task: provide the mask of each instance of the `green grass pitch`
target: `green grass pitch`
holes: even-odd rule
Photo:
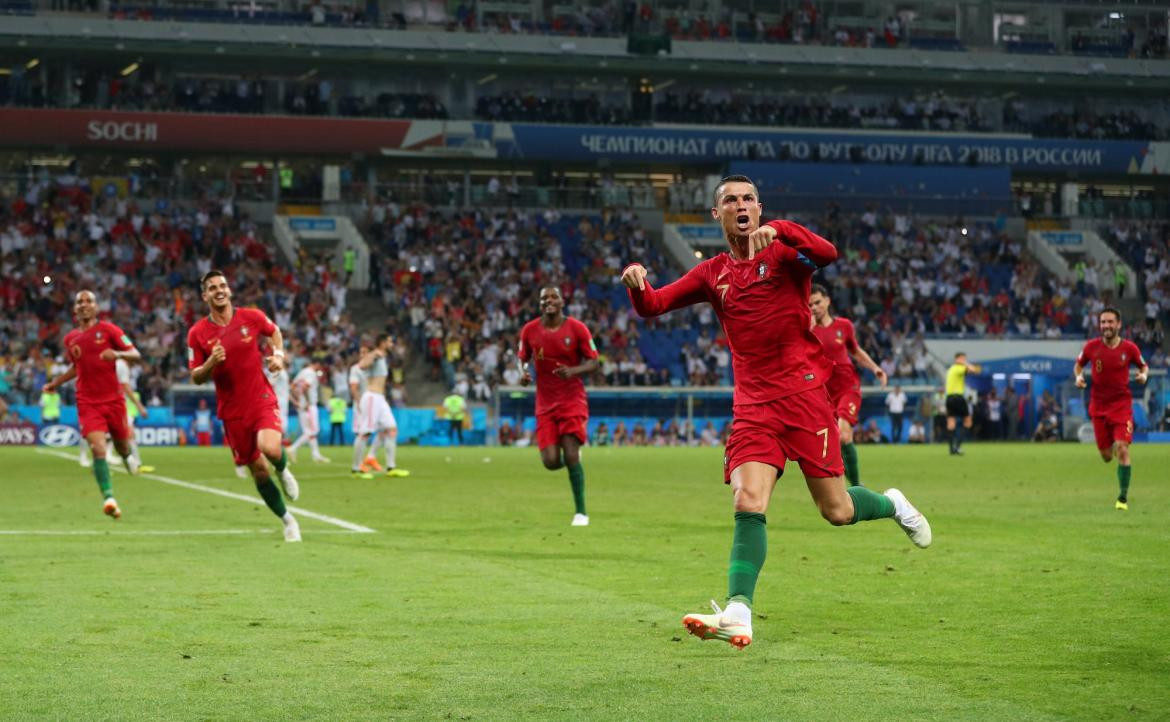
[[[862,478],[874,487],[900,486],[933,523],[934,547],[918,551],[891,520],[835,529],[820,519],[794,466],[780,482],[769,516],[769,557],[756,594],[755,642],[745,651],[687,636],[680,617],[724,596],[732,520],[729,492],[721,482],[721,449],[590,449],[584,453],[591,527],[570,528],[572,505],[565,472],[545,472],[534,449],[399,449],[399,462],[414,473],[407,479],[350,480],[345,449],[328,449],[333,465],[298,464],[303,496],[295,506],[375,530],[364,534],[302,516],[303,545],[283,544],[277,520],[262,505],[117,473],[114,488],[125,514],[118,523],[103,517],[93,476],[72,461],[29,449],[0,449],[0,719],[154,720],[445,719],[878,719],[917,720],[1166,719],[1170,704],[1170,446],[1137,445],[1129,513],[1113,510],[1117,474],[1087,445],[967,445],[963,458],[950,458],[944,448],[860,448]],[[145,449],[143,455],[166,477],[254,496],[250,481],[236,479],[225,449]]]

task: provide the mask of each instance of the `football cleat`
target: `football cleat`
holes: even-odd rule
[[[351,470],[351,477],[366,480],[370,480],[374,478],[373,474],[365,471],[359,470]]]
[[[589,526],[589,519],[588,515],[580,513],[575,513],[571,521],[571,526],[577,527],[582,526]]]
[[[124,457],[124,463],[128,471],[132,475],[136,475],[140,473],[141,465],[138,459],[133,456]]]
[[[752,643],[752,632],[750,620],[750,610],[746,621],[739,616],[729,614],[727,610],[720,609],[718,604],[712,599],[711,604],[714,614],[687,614],[683,619],[683,625],[691,634],[704,640],[715,639],[722,640],[741,650]]]
[[[925,517],[908,501],[903,493],[896,489],[892,488],[885,491],[884,495],[892,501],[895,510],[894,519],[916,546],[923,548],[930,546],[932,539],[931,527]]]
[[[1127,501],[1117,500],[1115,503],[1115,509],[1117,510],[1128,511],[1128,505]]]
[[[382,465],[372,456],[367,456],[363,461],[361,465],[361,471],[382,471],[383,469]]]
[[[150,473],[155,471],[156,467],[149,465],[142,464],[139,468],[140,473]]]
[[[284,538],[286,542],[301,542],[302,540],[298,522],[292,514],[287,512],[282,519],[284,527],[283,532]]]
[[[103,506],[103,513],[116,520],[121,517],[121,511],[116,501],[113,497],[105,499]]]
[[[391,468],[386,470],[385,475],[388,477],[405,477],[410,476],[410,471],[408,470],[397,468]]]
[[[291,501],[295,501],[299,496],[299,485],[290,468],[287,465],[280,475],[280,481],[286,498]]]

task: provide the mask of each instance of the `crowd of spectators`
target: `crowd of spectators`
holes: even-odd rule
[[[730,381],[730,354],[712,308],[705,304],[655,320],[637,319],[616,284],[617,272],[634,259],[647,264],[657,284],[681,273],[647,239],[633,212],[611,209],[598,216],[563,218],[554,209],[538,215],[520,211],[442,213],[422,205],[404,207],[385,199],[370,207],[368,231],[375,250],[374,292],[380,294],[415,350],[429,360],[431,378],[457,387],[471,400],[487,400],[497,384],[515,385],[521,380],[514,353],[518,328],[538,314],[536,298],[542,285],[558,285],[566,300],[566,314],[582,319],[595,335],[602,367],[587,382],[597,386],[727,385]],[[1087,263],[1083,279],[1065,284],[1047,272],[1014,240],[990,223],[940,222],[872,209],[862,214],[845,214],[831,205],[824,213],[798,219],[837,243],[842,257],[822,274],[838,314],[854,319],[860,341],[891,378],[920,383],[935,379],[946,362],[929,356],[926,335],[945,334],[1001,338],[1081,338],[1095,333],[1095,314],[1118,293],[1111,270]],[[687,332],[671,341],[673,356],[662,357],[662,343],[674,330]]]
[[[1046,115],[1037,122],[1030,125],[1029,130],[1034,136],[1048,138],[1073,138],[1091,140],[1163,140],[1167,138],[1166,129],[1142,118],[1134,111],[1127,110],[1110,113],[1076,112],[1056,112]]]
[[[545,284],[561,288],[567,313],[589,325],[601,355],[601,369],[587,381],[597,386],[726,385],[730,382],[730,353],[712,308],[705,304],[650,321],[637,318],[616,281],[620,269],[633,260],[644,263],[659,286],[682,273],[649,237],[633,211],[612,207],[596,215],[565,217],[552,208],[542,212],[465,210],[443,213],[421,203],[400,205],[387,197],[370,204],[364,226],[371,245],[371,286],[387,309],[386,327],[400,332],[394,392],[399,404],[406,402],[401,369],[409,355],[425,359],[429,376],[474,401],[488,401],[495,385],[520,383],[515,351],[519,327],[538,314],[537,294]],[[263,307],[288,334],[296,358],[329,353],[334,392],[345,394],[344,370],[356,351],[359,334],[348,314],[345,284],[326,259],[304,256],[291,266],[276,256],[272,241],[226,197],[207,198],[188,207],[95,191],[84,179],[69,174],[31,179],[19,196],[0,200],[0,367],[9,398],[32,403],[43,378],[62,367],[60,340],[69,328],[73,292],[84,287],[97,289],[103,314],[129,331],[145,355],[138,386],[148,403],[162,402],[170,385],[186,381],[185,329],[204,312],[196,279],[210,267],[226,269],[240,303]],[[1120,292],[1113,271],[1086,261],[1075,282],[1063,283],[1046,272],[995,224],[929,220],[874,208],[850,215],[830,204],[822,213],[794,218],[838,244],[840,258],[819,279],[829,287],[834,311],[855,321],[859,341],[892,378],[919,383],[936,377],[944,362],[929,355],[924,338],[933,333],[976,337],[1079,338],[1095,333],[1095,313]],[[1148,353],[1151,366],[1166,366],[1163,323],[1170,311],[1170,254],[1167,223],[1116,222],[1101,230],[1137,271],[1148,319],[1132,319],[1126,330]]]
[[[206,312],[197,279],[213,267],[227,272],[238,304],[262,307],[285,333],[293,357],[301,359],[328,351],[339,358],[353,351],[358,337],[347,310],[345,283],[326,260],[305,254],[292,266],[276,256],[274,243],[228,198],[209,198],[183,207],[164,200],[131,200],[127,194],[91,188],[86,179],[67,173],[54,177],[31,178],[20,194],[0,199],[0,392],[11,402],[36,404],[43,381],[66,368],[61,341],[72,326],[73,296],[80,289],[96,292],[101,316],[125,329],[144,356],[142,363],[132,366],[136,386],[147,405],[161,405],[173,383],[187,383],[186,329]],[[71,384],[62,392],[68,402],[73,392]]]
[[[1099,225],[1099,235],[1108,242],[1138,275],[1138,297],[1142,304],[1142,318],[1126,319],[1129,334],[1143,351],[1151,365],[1164,365],[1165,328],[1170,322],[1170,223],[1163,221],[1133,221],[1115,220]]]
[[[921,24],[910,12],[881,17],[851,17],[823,11],[811,0],[773,12],[734,12],[728,8],[716,13],[661,7],[647,0],[608,0],[578,4],[558,4],[535,14],[528,8],[482,6],[469,0],[453,4],[440,0],[389,4],[375,0],[336,2],[325,0],[290,0],[269,6],[250,0],[234,0],[222,8],[140,3],[112,3],[95,0],[51,0],[48,10],[101,13],[117,21],[182,21],[244,23],[353,28],[422,29],[509,34],[535,34],[580,37],[614,37],[632,34],[661,34],[679,40],[807,44],[874,48],[921,47],[929,49],[963,50],[951,22]],[[1165,59],[1167,53],[1166,26],[1156,24],[1140,29],[1130,24],[1110,30],[1082,28],[1070,36],[1069,51],[1075,54]],[[1015,52],[1051,54],[1058,50],[1050,40],[1008,40],[1016,35],[1011,32],[1004,34],[1003,45]],[[37,5],[30,0],[8,2],[8,11],[34,13]]]
[[[836,98],[813,94],[772,99],[767,96],[706,89],[658,93],[652,112],[636,113],[628,99],[603,99],[595,95],[561,95],[531,90],[477,96],[467,115],[484,121],[602,125],[645,125],[653,122],[711,125],[738,125],[980,133],[1001,130],[1033,134],[1038,137],[1095,140],[1159,140],[1168,137],[1168,129],[1130,109],[1099,113],[1088,110],[1050,112],[1042,115],[1018,99],[1003,104],[1001,124],[981,114],[980,101],[950,97],[939,91],[888,99]],[[50,100],[39,82],[18,65],[0,77],[0,105],[87,107],[121,110],[303,115],[380,118],[447,119],[463,113],[447,107],[436,93],[383,92],[375,94],[354,93],[346,80],[327,77],[287,82],[281,94],[273,79],[255,75],[228,77],[184,76],[167,82],[156,73],[143,70],[126,78],[116,71],[91,70],[77,75],[66,98]]]
[[[691,91],[681,95],[669,92],[655,107],[655,120],[665,122],[733,125],[862,128],[890,130],[985,131],[992,129],[981,119],[975,102],[949,98],[940,91],[878,102],[831,101],[827,96],[811,96],[770,100],[757,100],[703,91]]]
[[[496,96],[481,96],[476,100],[475,115],[478,120],[520,122],[571,123],[597,125],[626,125],[635,124],[630,108],[625,105],[604,103],[592,94],[584,98],[555,98],[536,93],[511,92]]]

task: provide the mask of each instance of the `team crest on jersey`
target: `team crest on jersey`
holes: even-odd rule
[[[242,337],[247,341],[249,337],[249,329],[246,325],[241,327]]]
[[[1123,352],[1120,357],[1122,362],[1125,362],[1127,359],[1127,354]]]
[[[103,338],[103,335],[101,331],[99,331],[95,333],[95,340],[99,342],[101,342]]]
[[[568,347],[571,345],[571,339],[567,337],[566,337],[562,339],[565,346]]]
[[[767,274],[768,269],[766,263],[762,262],[757,266],[757,274],[759,278],[763,279]]]
[[[836,331],[836,335],[839,340],[844,338],[843,337],[843,332],[839,329]]]

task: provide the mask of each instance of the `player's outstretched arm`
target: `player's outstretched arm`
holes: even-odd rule
[[[51,392],[55,390],[72,379],[76,378],[77,372],[75,366],[70,366],[70,368],[44,385],[42,390],[46,392]]]
[[[819,268],[829,265],[838,258],[837,248],[828,240],[814,233],[800,224],[785,220],[774,220],[765,224],[777,231],[777,238],[785,245],[793,249],[810,262]]]
[[[638,262],[625,267],[620,276],[621,283],[626,286],[634,308],[641,317],[657,316],[681,308],[708,300],[702,276],[702,264],[692,269],[680,279],[659,289],[654,289],[646,278],[646,269]]]
[[[886,387],[888,383],[888,378],[886,372],[869,355],[864,349],[859,346],[849,354],[864,368],[870,370],[878,380],[882,388]]]

